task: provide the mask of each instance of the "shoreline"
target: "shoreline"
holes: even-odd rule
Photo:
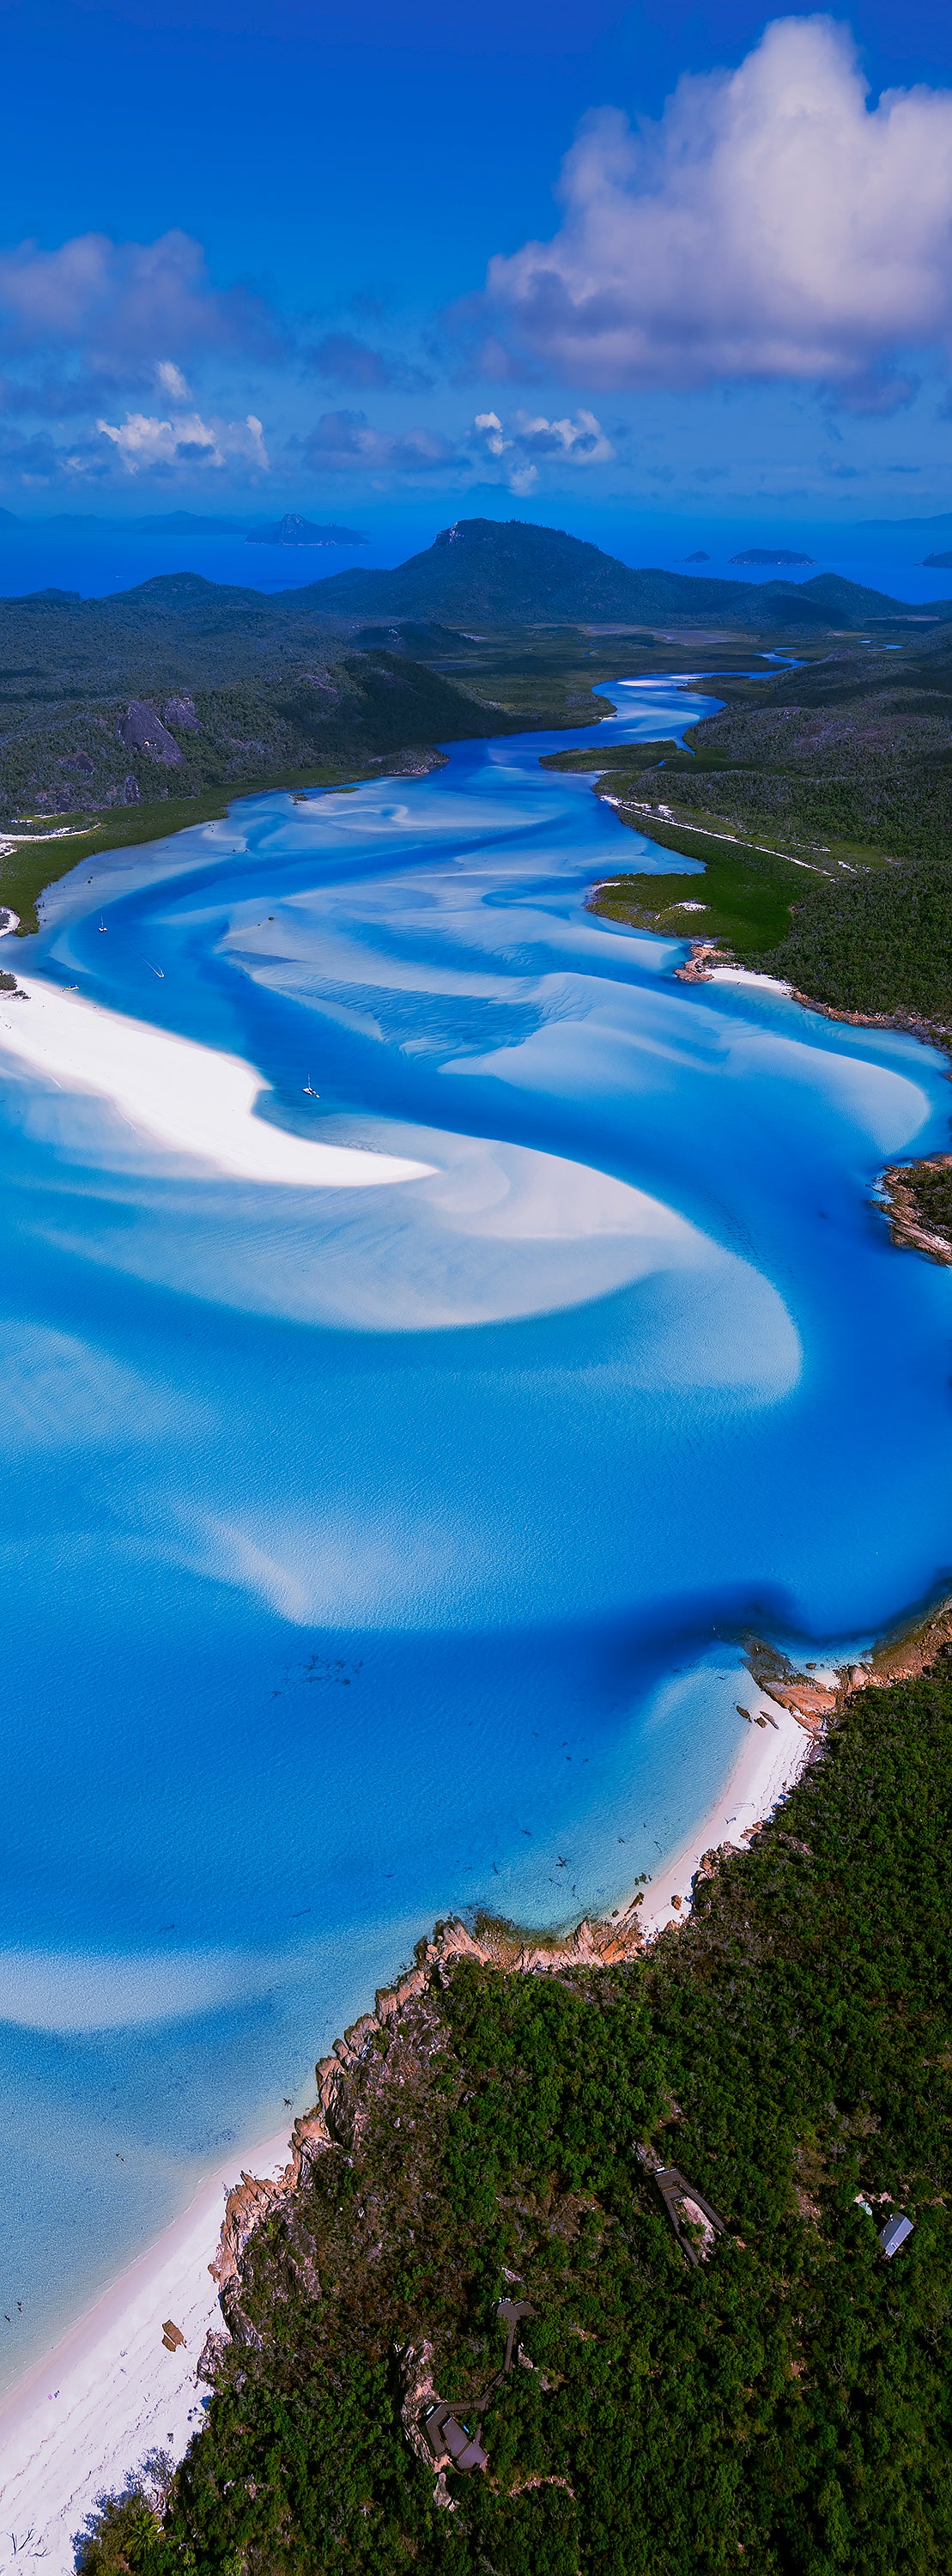
[[[835,1022],[856,1027],[892,1031],[913,1036],[940,1053],[952,1056],[952,1027],[926,1019],[914,1012],[901,1009],[891,1012],[865,1012],[827,1003],[803,992],[790,983],[754,966],[739,964],[715,937],[688,940],[689,955],[682,965],[673,969],[676,980],[688,983],[748,980],[782,993],[804,1009]]]
[[[693,1883],[708,1854],[715,1850],[742,1850],[753,1832],[768,1820],[814,1757],[820,1725],[797,1715],[751,1679],[745,1687],[745,1707],[750,1714],[738,1752],[722,1793],[694,1831],[643,1888],[638,1913],[642,1933],[651,1941],[665,1928],[690,1919]],[[618,1920],[629,1920],[638,1898],[633,1898]]]
[[[220,2237],[223,2195],[233,2186],[236,2156],[202,2178],[186,2207],[0,2401],[0,2504],[3,2516],[0,2569],[41,2561],[49,2576],[72,2576],[75,2538],[103,2487],[119,2489],[153,2447],[181,2455],[201,2422],[203,2389],[196,2381],[196,2366],[208,2326],[220,2322],[217,2285],[208,2272]],[[283,2130],[245,2151],[268,2174],[284,2167],[292,2150]],[[161,2328],[168,2316],[187,2338],[173,2353],[163,2349]]]
[[[901,1164],[887,1165],[877,1185],[876,1203],[888,1217],[892,1244],[919,1251],[936,1264],[952,1265],[952,1237],[936,1223],[930,1224],[916,1198],[916,1175],[952,1171],[952,1154],[936,1153]]]
[[[188,2206],[0,2401],[0,2505],[4,2511],[0,2572],[41,2559],[47,2576],[73,2576],[75,2537],[102,2490],[120,2490],[151,2449],[170,2450],[177,2462],[201,2423],[205,2388],[195,2371],[208,2330],[224,2330],[218,2283],[233,2270],[233,2249],[294,2182],[310,2124],[307,2113],[293,2128],[246,2150],[239,2180],[237,2154],[200,2182]],[[692,1880],[713,1845],[742,1849],[755,1826],[766,1819],[813,1755],[812,1731],[752,1680],[745,1693],[752,1717],[722,1792],[694,1830],[655,1877],[603,1924],[581,1923],[567,1936],[525,1936],[509,1964],[551,1973],[561,1963],[611,1963],[642,1954],[664,1928],[690,1919]],[[319,2089],[348,2061],[350,2033],[318,2069]],[[170,2354],[162,2345],[162,2327],[167,2316],[183,2331],[186,2345]],[[446,1927],[451,1948],[478,1952],[478,1941],[456,1924]],[[419,1991],[430,1971],[418,1966],[393,1991]],[[354,2026],[354,2037],[377,2024],[369,2012]],[[386,2011],[389,1990],[381,1990],[377,2008]]]

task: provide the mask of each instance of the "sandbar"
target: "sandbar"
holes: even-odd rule
[[[40,978],[19,978],[20,994],[0,1000],[0,1061],[27,1068],[55,1086],[97,1096],[151,1146],[194,1158],[226,1176],[263,1183],[312,1188],[363,1188],[429,1177],[434,1166],[386,1154],[307,1140],[254,1114],[271,1090],[259,1071],[240,1058],[125,1016]]]

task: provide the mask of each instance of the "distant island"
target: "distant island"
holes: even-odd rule
[[[245,542],[252,544],[261,544],[316,547],[361,546],[368,543],[367,534],[343,527],[311,523],[299,513],[286,513],[277,525],[249,532]]]
[[[746,567],[753,566],[809,566],[815,561],[806,554],[785,549],[752,548],[733,556],[730,560],[733,565]],[[952,561],[952,556],[946,560]]]
[[[695,550],[684,558],[683,560],[689,563],[706,563],[710,561],[710,557],[708,553],[703,550]]]
[[[352,568],[328,576],[307,593],[316,607],[347,616],[434,618],[454,624],[530,625],[609,620],[665,625],[729,622],[750,631],[773,627],[819,629],[864,628],[876,620],[909,617],[909,604],[828,573],[796,586],[784,580],[759,584],[669,571],[657,566],[635,569],[567,532],[515,520],[463,519],[440,531],[432,546],[392,570]],[[753,564],[781,559],[758,553],[745,559]],[[792,555],[785,559],[797,564],[810,559]]]
[[[952,568],[952,551],[931,553],[921,560],[923,568],[946,569]]]

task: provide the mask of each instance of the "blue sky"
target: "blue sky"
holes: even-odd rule
[[[436,524],[465,510],[553,518],[600,533],[625,512],[815,522],[952,510],[952,47],[948,13],[926,0],[863,0],[849,18],[771,18],[740,0],[710,9],[612,0],[367,0],[352,10],[292,0],[0,0],[6,80],[0,261],[0,496],[13,511],[302,510],[359,524]]]

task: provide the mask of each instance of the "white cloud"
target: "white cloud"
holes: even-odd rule
[[[508,459],[506,470],[510,490],[523,496],[534,489],[539,479],[537,459],[577,465],[603,464],[612,460],[616,452],[594,414],[582,408],[574,418],[553,419],[518,411],[507,431],[496,412],[477,413],[472,430],[485,456],[497,460]]]
[[[487,453],[495,457],[501,457],[512,443],[505,437],[501,421],[495,412],[476,414],[474,427],[484,446]]]
[[[149,469],[199,465],[220,469],[235,461],[267,473],[269,465],[261,421],[251,413],[242,422],[204,421],[196,411],[170,419],[138,413],[127,414],[123,424],[115,425],[100,417],[96,425],[99,432],[112,443],[127,470],[132,474]]]
[[[818,381],[839,390],[858,408],[887,409],[910,396],[909,379],[893,374],[895,358],[910,349],[952,345],[952,93],[923,87],[885,93],[873,109],[848,34],[824,17],[775,21],[735,72],[682,78],[660,121],[631,128],[620,111],[603,110],[588,120],[563,168],[563,223],[553,239],[492,260],[480,313],[490,332],[484,356],[499,372],[543,364],[563,379],[608,387],[661,385],[677,388],[748,378]]]
[[[159,390],[171,400],[183,402],[191,399],[190,388],[182,372],[173,362],[165,360],[158,363],[156,370],[156,380]]]

